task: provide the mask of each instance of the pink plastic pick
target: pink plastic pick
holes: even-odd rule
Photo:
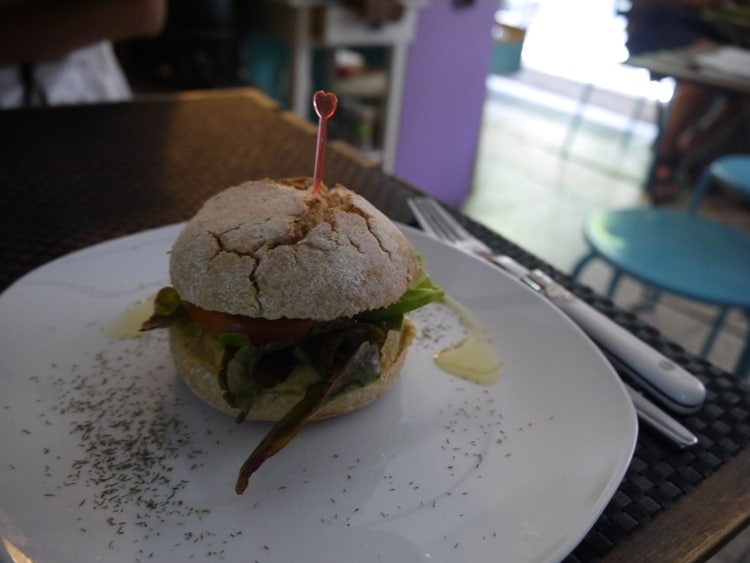
[[[319,90],[314,93],[313,98],[313,106],[319,118],[318,124],[316,150],[312,193],[315,195],[319,193],[321,187],[327,134],[327,121],[336,111],[338,101],[336,95],[332,93]]]

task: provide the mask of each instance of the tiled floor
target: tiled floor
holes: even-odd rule
[[[652,125],[640,124],[630,136],[626,135],[628,118],[606,112],[589,110],[567,156],[562,151],[575,105],[574,100],[556,97],[547,91],[530,88],[517,80],[492,77],[489,82],[473,190],[463,208],[467,214],[527,248],[559,269],[569,271],[586,249],[581,233],[584,220],[593,211],[618,207],[645,205],[641,187],[650,156],[650,147],[655,131]],[[712,309],[676,298],[663,298],[655,311],[647,315],[648,320],[665,334],[691,351],[697,351],[711,318]],[[710,358],[716,364],[731,371],[747,329],[746,320],[737,314],[723,332]],[[710,563],[737,563],[750,561],[750,533],[749,529],[712,559]],[[614,301],[627,308],[639,303],[642,294],[640,286],[632,283],[622,283]],[[602,292],[607,280],[607,268],[591,266],[584,274],[583,281]],[[734,220],[750,229],[750,206],[734,210]],[[732,204],[717,200],[712,203],[723,214]]]

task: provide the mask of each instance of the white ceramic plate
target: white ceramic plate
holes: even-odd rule
[[[0,472],[0,530],[7,559],[38,562],[227,560],[269,562],[558,561],[577,545],[613,495],[632,456],[637,427],[634,411],[618,378],[589,340],[552,306],[518,282],[482,262],[405,228],[432,276],[486,328],[504,365],[499,383],[482,387],[437,370],[431,355],[437,348],[460,339],[461,327],[450,309],[433,305],[415,317],[421,331],[399,381],[385,397],[353,414],[311,425],[253,476],[243,497],[232,489],[238,468],[269,426],[250,423],[240,425],[194,398],[175,374],[161,333],[133,339],[113,338],[125,311],[153,295],[167,280],[168,251],[180,226],[171,226],[95,246],[54,261],[24,277],[0,297],[0,427],[4,436]]]

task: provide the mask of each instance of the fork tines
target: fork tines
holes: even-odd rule
[[[432,197],[424,196],[409,199],[408,204],[423,230],[439,239],[454,242],[459,242],[473,238],[443,206]]]

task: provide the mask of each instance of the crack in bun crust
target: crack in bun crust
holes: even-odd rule
[[[393,304],[408,288],[418,272],[417,257],[410,243],[393,223],[365,199],[343,187],[323,188],[318,195],[311,195],[309,177],[276,181],[268,179],[247,182],[227,189],[210,199],[186,225],[173,247],[170,259],[171,282],[183,299],[204,309],[269,319],[289,318],[330,320]]]

